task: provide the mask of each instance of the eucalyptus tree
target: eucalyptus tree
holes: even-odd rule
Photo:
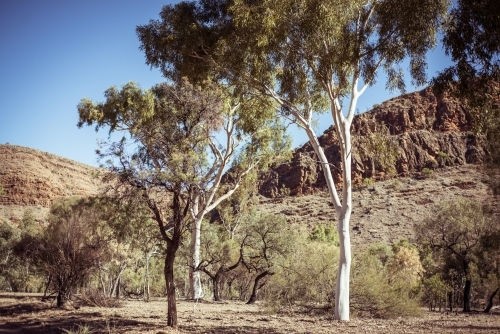
[[[184,2],[163,7],[159,20],[152,20],[146,25],[136,28],[148,64],[160,68],[167,77],[187,76],[196,80],[206,77],[213,77],[257,98],[273,101],[277,113],[292,121],[305,131],[322,167],[327,186],[337,214],[340,243],[340,258],[335,295],[335,319],[349,320],[349,281],[351,258],[349,223],[352,209],[351,144],[350,129],[359,96],[375,82],[380,69],[388,75],[387,88],[404,90],[403,71],[399,64],[409,57],[409,71],[416,85],[425,83],[426,52],[436,45],[436,34],[448,5],[447,0],[410,0],[406,1],[388,0],[302,0],[215,1],[203,0],[198,2]],[[329,163],[313,129],[313,114],[325,112],[330,111],[337,138],[340,142],[342,162],[342,179],[338,185],[333,179]]]
[[[120,141],[107,143],[107,150],[99,152],[101,158],[110,158],[106,165],[115,177],[121,195],[129,193],[142,199],[152,212],[167,246],[165,265],[165,277],[167,284],[168,306],[168,326],[177,327],[175,289],[173,275],[173,264],[183,233],[191,228],[194,252],[191,267],[196,272],[192,274],[194,288],[202,289],[198,278],[200,228],[203,217],[219,203],[230,196],[237,189],[242,178],[254,167],[266,163],[275,152],[286,151],[288,140],[283,134],[280,122],[270,122],[254,115],[264,112],[264,104],[253,104],[246,101],[231,99],[230,94],[222,92],[215,84],[203,83],[203,89],[181,79],[176,85],[160,84],[149,90],[143,90],[133,83],[123,86],[121,90],[113,87],[105,91],[106,103],[97,103],[83,98],[78,107],[80,118],[79,126],[96,124],[96,129],[106,126],[110,126],[110,132],[121,131],[127,133]],[[223,173],[231,166],[231,182],[221,187]],[[201,297],[200,291],[194,297]],[[135,151],[129,147],[135,145]]]

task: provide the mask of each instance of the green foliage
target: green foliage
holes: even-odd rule
[[[316,242],[320,242],[330,244],[335,246],[339,246],[339,238],[338,233],[335,226],[333,222],[325,223],[320,223],[313,227],[311,234],[309,236],[309,240]]]
[[[265,298],[267,307],[272,311],[278,311],[284,309],[288,309],[292,311],[297,307],[308,309],[315,308],[331,308],[333,304],[333,296],[332,292],[335,288],[336,280],[335,281],[339,252],[338,247],[331,243],[320,242],[307,240],[301,235],[295,241],[290,255],[280,263],[275,273],[270,280],[266,289],[266,294]]]
[[[434,175],[434,171],[431,169],[427,168],[423,168],[421,172],[423,176],[423,177],[428,178],[432,177]]]
[[[389,131],[385,126],[375,125],[374,130],[364,137],[366,141],[363,146],[363,150],[360,152],[363,159],[369,159],[372,163],[372,174],[374,174],[376,170],[390,174],[394,174],[396,171],[396,164],[398,156],[398,146],[391,137]]]
[[[448,154],[444,152],[440,151],[437,154],[436,159],[440,166],[445,166],[450,160],[450,158]]]
[[[457,0],[454,5],[444,25],[444,35],[443,42],[446,53],[450,56],[454,64],[440,72],[438,76],[432,82],[438,92],[448,91],[457,96],[470,108],[476,133],[486,137],[486,145],[489,152],[485,159],[488,164],[495,169],[500,165],[500,113],[499,103],[500,63],[500,43],[498,37],[500,29],[497,23],[500,12],[500,6],[498,1],[492,0]],[[496,181],[496,177],[492,177],[492,187],[496,193],[500,188]]]
[[[464,280],[477,289],[481,289],[480,278],[484,278],[493,273],[498,274],[498,269],[494,264],[500,248],[498,242],[493,240],[500,234],[500,228],[489,212],[478,202],[462,199],[440,203],[435,210],[421,225],[415,227],[417,240],[422,250],[433,258],[425,260],[426,268],[430,268],[428,278],[435,274],[440,273],[447,286],[453,289],[454,295],[460,295],[460,290],[463,289],[461,300],[464,304],[464,311],[468,311],[470,306],[466,302],[470,296],[468,291],[463,286]]]
[[[51,281],[52,287],[57,293],[57,306],[62,307],[71,297],[74,288],[86,281],[90,275],[96,271],[104,253],[105,245],[104,240],[95,231],[102,217],[100,210],[88,206],[88,200],[81,200],[77,198],[67,198],[55,202],[51,208],[48,225],[38,240],[35,252],[36,257],[47,276],[52,277]]]
[[[375,182],[373,178],[369,177],[368,178],[364,178],[362,182],[361,187],[366,188],[371,188],[373,187]]]
[[[412,266],[410,272],[418,268],[418,254],[414,254],[409,248],[403,247],[396,247],[397,251],[393,256],[391,247],[387,245],[377,245],[370,248],[364,253],[354,259],[352,272],[351,285],[352,307],[361,314],[371,314],[372,316],[384,318],[391,318],[403,316],[415,316],[421,313],[415,282],[409,284],[407,278],[397,272],[396,268],[400,269],[404,267],[408,259],[411,259]],[[398,257],[397,253],[405,255]]]
[[[422,294],[422,301],[431,311],[436,309],[437,306],[440,310],[445,308],[446,304],[447,293],[450,291],[450,288],[441,277],[438,273],[431,276],[423,279],[422,286],[423,293]]]
[[[444,26],[444,35],[443,42],[446,52],[451,58],[455,65],[443,70],[433,82],[439,89],[448,88],[452,82],[459,96],[474,100],[477,98],[482,99],[489,98],[481,94],[477,94],[477,90],[482,91],[493,81],[499,82],[500,76],[499,65],[500,43],[497,37],[500,31],[496,20],[500,14],[500,4],[494,0],[457,0],[450,12]]]

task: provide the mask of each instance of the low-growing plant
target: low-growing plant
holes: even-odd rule
[[[303,240],[296,240],[296,246],[291,255],[277,267],[276,273],[271,278],[266,289],[266,305],[269,310],[274,312],[286,309],[293,310],[297,308],[310,310],[315,309],[328,309],[332,307],[334,297],[333,293],[335,286],[337,266],[339,251],[338,247],[329,242],[309,241]]]
[[[370,188],[373,187],[375,182],[373,178],[369,177],[370,178],[364,178],[362,182],[362,187],[366,188]]]
[[[97,290],[90,290],[86,291],[77,297],[82,305],[93,307],[97,307],[112,308],[119,307],[122,305],[122,301],[118,298],[110,297],[104,294]]]
[[[322,242],[334,245],[339,247],[339,238],[338,233],[335,226],[333,222],[323,223],[318,224],[313,228],[311,233],[309,236],[309,240],[318,242]]]
[[[422,174],[425,178],[429,178],[433,176],[434,172],[432,169],[427,168],[423,168],[421,172]]]
[[[440,274],[435,274],[428,278],[423,279],[422,286],[422,296],[421,300],[429,309],[431,311],[435,310],[437,306],[440,312],[442,308],[445,308],[446,303],[446,299],[447,293],[451,290],[449,286],[445,283]]]
[[[448,154],[444,152],[440,151],[439,151],[436,156],[436,159],[440,166],[442,166],[446,165],[449,161],[450,159]]]
[[[77,325],[76,328],[66,329],[61,329],[64,333],[69,334],[91,334],[96,332],[89,326],[87,325]]]

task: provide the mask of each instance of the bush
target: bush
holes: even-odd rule
[[[432,312],[437,306],[441,312],[441,308],[445,308],[446,300],[446,296],[450,288],[442,279],[440,274],[434,274],[433,276],[424,279],[422,285],[422,289],[423,291],[421,300]]]
[[[435,172],[431,169],[427,168],[423,168],[421,172],[423,176],[423,177],[428,178],[432,177],[434,173]]]
[[[400,257],[404,257],[409,253],[413,255],[412,252],[403,251],[404,256],[394,256],[387,245],[375,245],[358,257],[354,259],[352,268],[351,287],[351,307],[360,314],[367,314],[381,318],[391,318],[403,316],[415,316],[421,313],[416,291],[416,285],[409,284],[406,278],[402,275],[395,275],[394,269],[401,265]],[[397,249],[396,254],[400,253]]]
[[[331,308],[333,304],[337,265],[339,255],[338,246],[323,242],[304,242],[299,243],[294,251],[279,268],[269,282],[266,291],[266,304],[270,311],[278,311],[287,308],[292,310],[297,307],[307,309],[320,308],[318,309]]]

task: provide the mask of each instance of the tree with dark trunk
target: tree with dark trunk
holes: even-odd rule
[[[102,219],[102,212],[89,204],[92,200],[86,199],[69,198],[55,202],[51,208],[48,226],[36,242],[37,246],[35,255],[41,267],[50,278],[49,283],[57,293],[57,307],[63,307],[70,298],[73,291],[76,287],[86,281],[91,274],[97,270],[98,264],[105,252],[107,246],[105,240],[95,233],[96,227]]]
[[[261,279],[262,280],[266,277],[275,274],[269,271],[264,271],[259,274],[255,277],[253,286],[251,294],[246,304],[254,304],[257,299],[257,294],[258,290],[264,286],[266,282],[261,283]]]
[[[417,240],[421,246],[430,247],[437,263],[442,263],[442,270],[459,273],[459,281],[465,281],[463,292],[463,312],[470,312],[470,296],[473,283],[471,269],[472,265],[479,267],[480,261],[485,261],[481,257],[488,253],[489,248],[487,240],[489,236],[496,235],[500,228],[496,222],[484,209],[479,203],[460,199],[443,203],[437,207],[435,212],[420,225],[415,227]],[[483,275],[487,274],[488,268],[483,265]],[[451,278],[455,275],[447,275]],[[451,297],[450,302],[451,309]]]
[[[165,274],[169,293],[174,292],[174,283],[170,274],[182,233],[190,229],[192,235],[190,268],[192,273],[191,288],[195,298],[201,298],[202,294],[198,268],[199,264],[200,234],[203,217],[219,203],[232,195],[237,189],[241,180],[256,166],[266,166],[278,152],[288,152],[289,140],[283,133],[283,126],[274,117],[256,117],[269,106],[250,106],[249,98],[232,99],[235,95],[206,80],[195,87],[183,78],[177,78],[176,85],[160,84],[149,90],[143,90],[131,82],[120,89],[113,87],[105,91],[106,103],[97,103],[83,98],[78,107],[80,119],[78,126],[95,125],[97,129],[108,125],[111,131],[124,131],[127,135],[121,141],[104,144],[108,150],[98,153],[101,158],[110,158],[107,168],[111,171],[111,180],[115,186],[115,194],[122,198],[127,197],[142,199],[153,214],[167,247]],[[231,162],[233,184],[221,185],[222,176]],[[226,146],[220,145],[215,135],[226,134]],[[174,327],[178,324],[169,318],[168,325]],[[173,295],[168,297],[169,305],[176,300]],[[137,148],[135,152],[129,153],[130,144]]]

